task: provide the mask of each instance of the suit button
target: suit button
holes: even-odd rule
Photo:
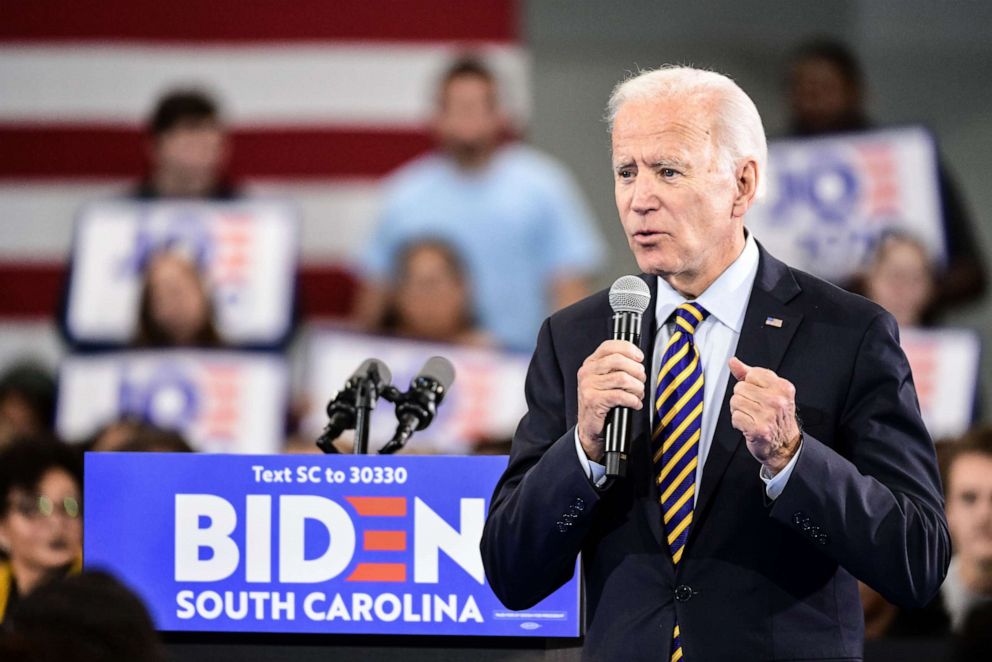
[[[809,521],[808,517],[804,511],[796,511],[793,516],[793,523],[797,526],[802,526],[803,523]]]
[[[683,584],[676,587],[674,594],[675,599],[680,602],[686,602],[690,600],[693,596],[693,591],[691,587]]]

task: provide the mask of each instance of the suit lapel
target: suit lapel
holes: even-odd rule
[[[746,364],[777,371],[792,339],[804,316],[789,308],[786,304],[801,291],[788,267],[767,253],[759,244],[759,266],[746,311],[735,355]],[[730,374],[712,442],[704,467],[701,483],[694,509],[694,520],[688,543],[694,538],[733,455],[743,442],[743,435],[732,427],[729,404],[737,380]]]

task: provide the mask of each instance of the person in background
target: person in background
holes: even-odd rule
[[[954,551],[946,580],[941,588],[940,597],[950,620],[952,631],[959,634],[965,632],[972,615],[992,608],[992,427],[976,428],[957,442],[942,445],[947,519]]]
[[[188,198],[214,200],[228,200],[237,197],[237,190],[227,181],[225,173],[230,153],[228,136],[217,103],[203,91],[182,89],[169,92],[159,100],[148,122],[147,152],[149,161],[149,175],[132,191],[132,197],[141,200],[154,200],[166,198]]]
[[[222,344],[214,324],[214,312],[206,279],[193,261],[177,251],[162,251],[151,256],[146,264],[139,306],[138,330],[133,345],[146,348],[187,347],[217,347]]]
[[[382,324],[383,331],[405,337],[438,342],[479,346],[492,345],[492,339],[478,328],[470,302],[470,289],[463,264],[453,249],[442,241],[424,240],[410,243],[400,251],[387,309]]]
[[[992,426],[974,428],[961,439],[943,442],[937,447],[945,495],[947,520],[954,550],[947,575],[938,594],[928,605],[920,609],[899,609],[862,583],[860,588],[864,608],[867,639],[890,638],[940,637],[952,634],[954,639],[954,659],[992,659],[992,642],[987,627],[992,616]]]
[[[51,433],[54,425],[56,397],[56,383],[50,372],[41,366],[32,362],[22,362],[9,367],[0,377],[0,448],[16,438],[41,435]]]
[[[81,566],[82,540],[82,469],[78,456],[72,449],[58,442],[38,439],[17,440],[0,452],[0,552],[0,620],[20,600],[48,581],[79,570]]]
[[[106,572],[89,570],[80,574],[47,584],[20,602],[11,614],[6,632],[0,635],[0,659],[10,662],[163,662],[166,657],[150,616],[142,601],[122,583]]]
[[[864,277],[863,294],[880,305],[893,315],[901,328],[910,328],[928,325],[932,318],[933,297],[936,289],[934,269],[926,248],[920,241],[904,233],[890,232],[882,237]]]
[[[790,136],[809,137],[835,133],[867,131],[874,128],[866,110],[864,73],[856,57],[845,45],[831,40],[814,40],[801,45],[790,59],[787,84]],[[987,286],[983,259],[974,236],[974,223],[957,188],[942,163],[938,159],[938,172],[945,240],[948,258],[946,270],[940,274],[933,300],[940,313],[955,305],[977,301],[985,294]]]
[[[194,452],[189,443],[179,431],[161,428],[134,418],[124,417],[105,426],[99,430],[83,444],[87,451],[102,452]]]
[[[471,295],[482,329],[491,334],[499,344],[516,349],[532,350],[541,320],[550,312],[583,297],[588,292],[587,278],[600,267],[604,251],[601,237],[572,177],[553,159],[521,143],[506,141],[508,122],[499,101],[496,78],[484,64],[470,57],[453,62],[441,79],[432,126],[438,149],[404,166],[385,183],[379,221],[360,263],[364,281],[355,307],[359,324],[373,330],[380,325],[388,303],[388,280],[395,267],[401,248],[415,238],[431,236],[449,243],[465,261],[473,286]]]

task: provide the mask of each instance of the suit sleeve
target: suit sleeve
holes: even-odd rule
[[[772,517],[800,533],[850,572],[895,604],[907,607],[921,607],[930,601],[944,579],[950,558],[950,545],[934,449],[920,415],[908,361],[899,346],[897,326],[889,313],[881,313],[870,323],[861,342],[835,442],[829,445],[804,432],[802,453],[786,487],[770,509]]]
[[[574,444],[574,426],[566,422],[563,372],[556,355],[549,321],[544,322],[528,373],[525,388],[528,410],[515,433],[508,467],[495,490],[481,541],[482,558],[490,585],[503,604],[512,609],[525,609],[542,600],[572,577],[578,556],[591,523],[593,510],[599,500],[599,494],[581,467]]]

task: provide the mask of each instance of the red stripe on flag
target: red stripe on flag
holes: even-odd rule
[[[382,176],[432,146],[432,140],[428,132],[402,129],[382,130],[262,128],[233,130],[231,173],[233,178],[253,177],[303,179],[315,179]],[[105,178],[138,177],[146,170],[144,133],[136,128],[97,126],[33,126],[7,124],[0,126],[0,178],[38,179],[43,178]]]
[[[29,263],[15,263],[5,262],[0,264],[0,316],[11,317],[54,317],[58,305],[65,278],[64,264]]]
[[[72,40],[176,42],[195,41],[241,42],[266,42],[351,40],[370,41],[424,41],[457,40],[509,42],[518,39],[517,4],[515,0],[395,0],[376,2],[365,0],[292,0],[254,0],[248,4],[241,0],[174,0],[167,2],[137,4],[130,0],[5,0],[0,6],[0,40],[10,42]]]
[[[55,316],[59,304],[65,278],[65,265],[61,263],[9,262],[0,262],[0,317],[15,318],[50,318]],[[339,267],[320,265],[303,265],[298,272],[299,300],[303,317],[317,316],[340,317],[351,313],[357,288],[357,281],[351,273]]]

